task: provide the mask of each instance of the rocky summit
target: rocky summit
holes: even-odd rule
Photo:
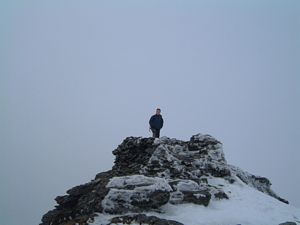
[[[95,179],[85,184],[74,187],[67,191],[67,195],[55,197],[57,204],[54,209],[45,214],[40,225],[69,225],[93,223],[95,217],[111,215],[108,224],[127,224],[178,225],[183,223],[176,221],[161,218],[157,216],[147,216],[145,212],[161,212],[161,207],[167,204],[175,205],[190,203],[207,207],[213,201],[228,201],[231,197],[232,193],[224,188],[224,183],[233,184],[237,182],[241,182],[280,201],[288,204],[288,202],[275,194],[270,187],[271,183],[267,178],[253,175],[227,163],[224,154],[221,142],[209,135],[198,134],[191,137],[189,141],[183,141],[166,137],[158,138],[127,137],[113,152],[116,162],[111,170],[97,174]]]

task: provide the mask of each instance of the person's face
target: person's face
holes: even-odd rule
[[[156,112],[157,115],[160,115],[161,110],[157,109]]]

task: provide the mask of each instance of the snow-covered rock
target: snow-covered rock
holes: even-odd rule
[[[156,209],[165,204],[169,201],[170,193],[172,189],[168,183],[165,179],[159,178],[148,177],[141,175],[133,175],[131,176],[119,177],[115,177],[110,180],[106,187],[110,189],[108,193],[105,197],[102,202],[103,211],[107,213],[116,214],[124,213],[129,211],[134,212],[140,212],[144,210]]]
[[[59,205],[53,210],[44,215],[41,225],[58,225],[84,222],[96,225],[111,224],[125,224],[125,219],[132,224],[154,224],[175,224],[198,225],[205,224],[209,225],[220,224],[226,225],[239,224],[257,225],[262,224],[276,225],[288,221],[294,222],[299,221],[300,212],[288,205],[288,201],[281,198],[271,189],[271,182],[266,178],[253,175],[227,163],[223,150],[222,143],[209,135],[196,134],[188,141],[183,141],[166,137],[156,138],[127,137],[113,152],[116,157],[112,170],[97,174],[94,180],[86,184],[67,190],[68,195],[56,197],[56,201]],[[256,218],[263,215],[265,219]],[[94,223],[90,222],[95,218]]]
[[[230,198],[221,200],[212,200],[207,207],[190,203],[182,204],[171,204],[169,203],[161,207],[160,212],[150,211],[144,213],[147,217],[154,216],[167,220],[176,221],[182,224],[187,225],[252,225],[295,225],[300,224],[300,210],[290,205],[284,203],[262,192],[260,192],[244,183],[240,180],[232,184],[222,181],[224,179],[217,179],[215,184],[223,185],[224,191],[230,193]],[[104,214],[99,214],[91,225],[98,225],[109,224],[116,215]],[[138,221],[132,221],[132,224],[139,224]],[[140,215],[138,214],[125,214],[128,215]],[[117,223],[122,225],[126,223]],[[141,224],[145,225],[148,223],[143,223]],[[159,223],[162,224],[169,224],[167,223]],[[291,223],[285,223],[289,221]]]

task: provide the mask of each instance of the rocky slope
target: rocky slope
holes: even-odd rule
[[[59,196],[55,199],[58,205],[43,216],[41,225],[61,225],[84,224],[92,223],[95,216],[108,215],[113,215],[109,224],[129,224],[134,222],[138,224],[157,224],[164,225],[171,224],[176,225],[183,224],[176,221],[164,219],[156,216],[148,216],[143,213],[149,211],[160,212],[162,206],[169,204],[176,205],[186,203],[190,203],[207,207],[213,201],[228,200],[232,194],[227,190],[217,180],[230,184],[241,182],[280,201],[288,204],[288,202],[275,194],[270,187],[271,183],[267,178],[253,175],[226,163],[221,142],[208,135],[197,134],[191,137],[190,141],[183,141],[164,137],[159,139],[135,137],[128,137],[112,152],[116,157],[114,166],[111,170],[97,174],[94,180],[68,190],[66,196]]]

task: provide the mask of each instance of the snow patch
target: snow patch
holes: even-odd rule
[[[229,200],[223,200],[213,201],[206,207],[199,205],[191,204],[193,203],[175,205],[171,204],[167,204],[161,208],[162,213],[151,212],[145,213],[149,216],[153,215],[161,218],[178,221],[186,225],[235,225],[239,224],[246,225],[278,225],[281,223],[288,221],[293,221],[299,224],[300,218],[300,210],[290,205],[285,204],[270,196],[258,191],[253,188],[248,186],[242,182],[236,182],[232,184],[222,181],[222,179],[212,179],[208,181],[215,185],[224,185],[224,191],[232,193],[232,194]],[[110,219],[117,215],[100,214],[91,225],[101,225],[108,224]]]

